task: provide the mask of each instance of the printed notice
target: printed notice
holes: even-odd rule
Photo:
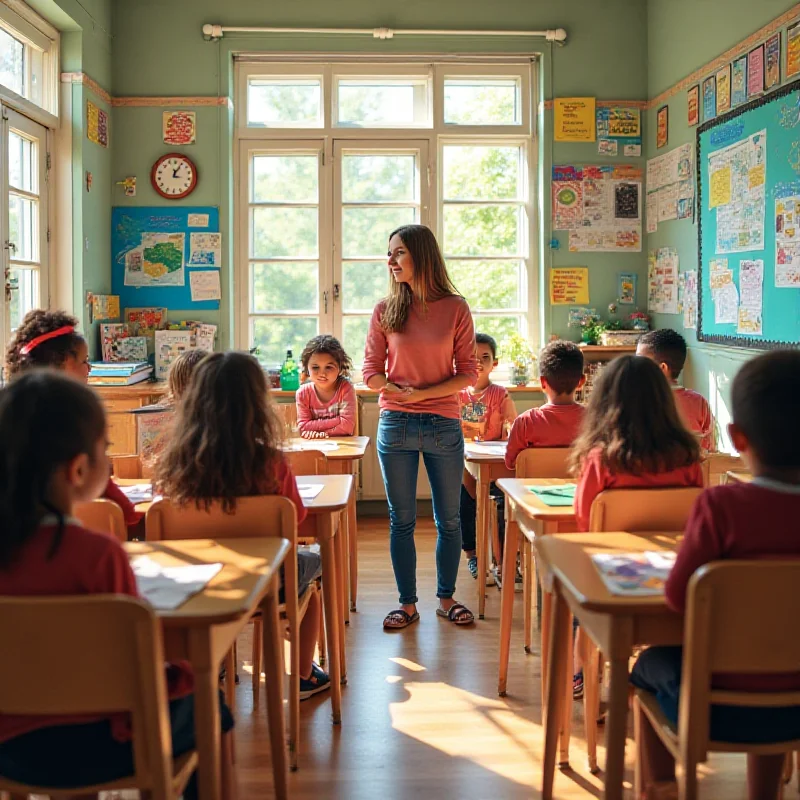
[[[594,142],[596,137],[595,124],[595,98],[554,98],[554,141],[580,142]]]
[[[209,214],[193,213],[188,214],[188,227],[193,228],[207,228],[209,225]]]
[[[762,335],[763,331],[762,315],[763,303],[763,287],[764,265],[763,260],[742,260],[739,266],[739,277],[740,291],[737,332],[741,334]]]
[[[190,271],[190,278],[191,298],[193,302],[219,300],[221,297],[220,278],[220,274],[218,270]]]
[[[589,302],[588,267],[575,267],[565,268],[551,268],[550,277],[550,300],[553,305],[574,305],[585,304]]]
[[[222,233],[196,233],[192,232],[190,235],[190,249],[189,266],[221,267]]]

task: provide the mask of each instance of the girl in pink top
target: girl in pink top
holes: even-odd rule
[[[354,389],[349,380],[349,373],[352,366],[350,359],[337,339],[329,335],[320,335],[311,339],[301,354],[301,362],[304,374],[311,380],[299,388],[296,394],[298,428],[303,439],[326,438],[330,436],[352,436],[355,430],[357,403]]]
[[[414,536],[416,517],[416,487],[419,458],[421,452],[430,483],[437,531],[437,613],[457,624],[473,623],[473,614],[453,598],[461,548],[459,509],[464,443],[460,422],[458,392],[476,382],[475,335],[469,304],[455,291],[433,233],[423,225],[406,225],[392,232],[389,239],[388,264],[391,276],[389,295],[375,307],[370,323],[363,366],[363,380],[372,389],[380,391],[380,415],[377,446],[390,512],[390,549],[401,607],[389,613],[383,622],[386,629],[401,629],[418,620],[416,585],[416,555]]]

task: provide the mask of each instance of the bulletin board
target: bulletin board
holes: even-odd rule
[[[800,80],[701,125],[697,132],[698,229],[699,265],[698,338],[703,341],[763,349],[800,345]]]
[[[219,235],[219,209],[215,207],[181,207],[113,207],[112,212],[111,246],[112,250],[112,293],[120,296],[121,307],[162,307],[179,310],[215,310],[219,308],[219,300],[192,300],[191,273],[207,271],[219,272],[221,257],[221,241]],[[207,248],[201,253],[196,245],[204,239],[217,245],[217,251]],[[215,235],[203,237],[203,233]]]

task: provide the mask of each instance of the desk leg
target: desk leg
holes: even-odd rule
[[[524,648],[526,653],[531,653],[532,645],[532,632],[531,628],[532,616],[532,601],[534,576],[532,551],[534,547],[527,537],[523,537],[522,545],[523,559],[523,606]]]
[[[486,591],[486,575],[488,571],[490,562],[489,545],[489,481],[486,476],[487,472],[481,464],[478,464],[478,479],[476,488],[477,522],[477,543],[478,566],[478,605],[479,619],[484,619],[485,615]]]
[[[565,699],[564,685],[567,672],[567,656],[570,644],[570,613],[567,605],[560,593],[556,582],[554,589],[552,608],[552,625],[546,693],[547,702],[543,710],[544,714],[545,733],[542,786],[542,800],[552,800],[556,758],[563,713],[563,703]]]
[[[333,520],[331,514],[320,514],[317,518],[317,523],[320,528],[318,540],[320,545],[323,573],[323,596],[328,648],[329,673],[331,682],[332,715],[334,724],[341,724],[341,679],[339,642],[340,630],[340,618],[338,604],[338,593],[335,550],[333,539]]]
[[[347,587],[348,583],[347,572],[346,534],[341,537],[338,533],[334,538],[334,548],[337,572],[338,606],[339,619],[346,625],[349,613],[347,599]],[[339,630],[340,659],[341,681],[344,685],[347,681],[346,642],[345,628],[342,624]],[[340,534],[347,523],[347,515],[346,510],[338,513],[339,532]]]
[[[221,800],[221,739],[219,705],[218,701],[219,663],[214,662],[211,655],[210,628],[191,628],[189,636],[189,656],[194,674],[194,696],[195,738],[199,761],[198,766],[198,787],[200,800]]]
[[[285,726],[283,706],[285,678],[285,671],[283,661],[283,647],[279,614],[278,581],[274,580],[273,585],[262,603],[263,633],[263,659],[266,676],[265,687],[268,725],[275,797],[284,800],[288,797],[287,756],[285,742]]]
[[[625,746],[627,731],[628,697],[628,657],[617,657],[610,660],[610,678],[608,712],[606,727],[606,763],[604,800],[623,800],[623,789]],[[622,652],[621,647],[617,652]]]
[[[506,531],[503,564],[503,580],[501,592],[500,649],[498,693],[501,697],[506,695],[514,599],[514,582],[508,578],[513,572],[521,535],[518,526],[512,521],[509,513],[510,505],[506,497]]]
[[[354,485],[347,511],[349,524],[348,526],[349,538],[349,552],[350,606],[350,611],[355,612],[357,600],[358,564],[358,542],[357,519],[356,492],[356,487],[357,467],[352,470],[354,477]]]
[[[349,625],[350,620],[349,616],[350,610],[348,595],[349,579],[349,562],[348,555],[350,544],[350,521],[348,510],[344,509],[339,515],[339,533],[336,537],[337,541],[341,539],[337,553],[340,582],[339,590],[340,596],[340,606],[344,625]],[[342,633],[342,642],[344,642],[344,627]]]
[[[546,591],[543,586],[542,591],[542,623],[540,649],[541,677],[541,699],[542,707],[544,710],[547,700],[547,681],[550,664],[550,636],[552,616],[552,604],[553,596],[551,592]]]
[[[569,637],[569,645],[564,655],[567,666],[563,687],[564,693],[564,702],[559,743],[559,769],[569,769],[569,750],[571,730],[573,700],[572,693],[572,679],[574,672],[574,664],[573,657],[574,649],[572,636]],[[572,630],[572,615],[568,613],[570,633]]]

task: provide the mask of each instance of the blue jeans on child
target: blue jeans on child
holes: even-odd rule
[[[751,707],[720,705],[713,705],[711,709],[710,732],[711,739],[735,743],[764,743],[788,741],[800,738],[800,707]],[[677,726],[682,666],[682,646],[657,646],[645,650],[636,661],[630,676],[630,682],[636,687],[654,694],[663,712],[670,721]]]
[[[454,595],[461,550],[461,535],[459,515],[459,503],[463,469],[464,443],[460,420],[436,415],[382,410],[378,427],[377,449],[389,506],[390,528],[390,551],[401,605],[418,603],[416,588],[416,552],[414,540],[416,517],[416,487],[420,453],[422,455],[431,488],[433,511],[438,535],[436,551],[437,577],[437,597],[450,598]]]

